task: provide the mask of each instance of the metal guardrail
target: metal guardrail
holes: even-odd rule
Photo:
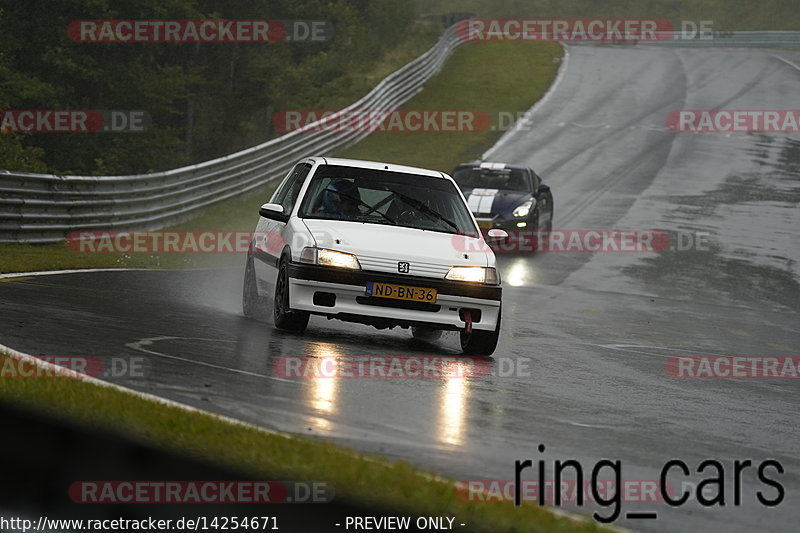
[[[63,176],[0,171],[0,242],[46,243],[64,240],[70,232],[83,230],[158,229],[185,219],[191,212],[238,195],[285,175],[297,160],[310,155],[324,155],[335,149],[355,143],[371,132],[367,131],[313,131],[315,126],[322,126],[323,120],[307,126],[311,131],[295,131],[242,151],[195,165],[150,174],[122,176]],[[464,42],[457,37],[454,24],[446,30],[434,46],[418,58],[385,78],[368,94],[341,112],[371,109],[392,110],[420,91],[427,80],[438,71],[451,52]],[[711,39],[680,39],[641,43],[654,46],[702,46],[800,48],[800,32],[755,31],[712,35]],[[618,45],[634,44],[628,41]]]
[[[307,131],[297,130],[245,150],[198,164],[161,172],[139,175],[115,176],[63,176],[14,172],[0,170],[0,242],[41,243],[63,241],[71,232],[79,231],[135,229],[150,230],[162,228],[186,218],[189,213],[248,191],[285,175],[296,161],[311,155],[324,155],[335,149],[355,143],[370,133],[367,127],[360,131],[326,131],[321,120],[307,125]],[[433,47],[416,59],[385,78],[368,94],[338,113],[362,110],[393,110],[419,92],[427,80],[438,71],[451,52],[464,42],[456,37],[455,26],[451,26],[442,35]]]

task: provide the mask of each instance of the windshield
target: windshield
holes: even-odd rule
[[[478,188],[497,189],[509,190],[521,192],[531,192],[530,184],[525,172],[520,169],[489,169],[477,167],[464,167],[456,170],[452,176],[462,190]]]
[[[448,233],[474,233],[475,227],[470,214],[457,190],[449,180],[419,175],[343,166],[322,165],[317,170],[309,185],[299,212],[299,217],[340,220],[406,227]]]

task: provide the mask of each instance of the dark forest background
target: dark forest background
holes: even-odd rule
[[[0,109],[96,109],[147,110],[154,123],[143,133],[62,133],[0,134],[0,168],[24,171],[103,175],[136,173],[165,169],[206,160],[251,146],[269,138],[271,113],[280,109],[324,108],[351,103],[353,88],[359,86],[358,74],[373,66],[406,36],[415,19],[414,6],[405,0],[248,0],[232,2],[225,0],[1,0],[0,5]],[[333,39],[325,42],[233,43],[81,43],[70,40],[66,30],[71,21],[87,19],[230,19],[327,20],[334,28]]]

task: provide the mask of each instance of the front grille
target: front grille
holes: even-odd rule
[[[440,305],[431,303],[399,300],[375,297],[359,296],[356,298],[356,302],[363,305],[369,305],[385,307],[397,308],[429,312],[437,312],[441,309]]]
[[[450,266],[409,260],[410,266],[408,274],[439,279],[443,279],[449,270]],[[375,257],[363,255],[359,255],[358,258],[362,268],[366,271],[373,271],[391,273],[398,273],[398,260]]]

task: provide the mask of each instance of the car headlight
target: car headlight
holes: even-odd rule
[[[499,277],[495,268],[491,267],[477,267],[455,266],[450,268],[444,279],[455,281],[461,281],[477,283],[482,283],[492,285],[499,285]]]
[[[360,270],[361,266],[356,256],[352,254],[328,249],[307,247],[302,250],[300,257],[300,262],[341,268]]]
[[[514,209],[512,213],[514,217],[522,218],[528,216],[530,212],[532,204],[532,200],[528,200],[523,203]]]

